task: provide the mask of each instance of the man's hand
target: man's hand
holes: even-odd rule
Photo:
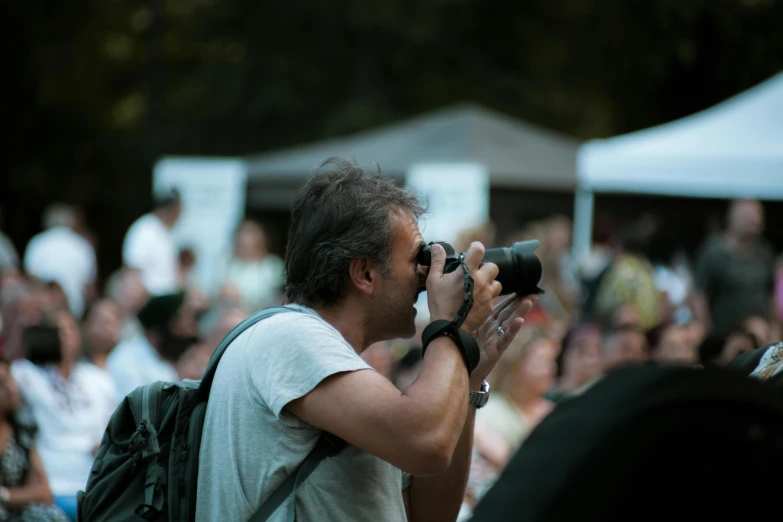
[[[477,339],[481,352],[481,358],[478,366],[471,375],[471,389],[478,389],[482,382],[494,367],[500,357],[514,339],[524,323],[524,317],[538,300],[538,295],[519,297],[512,295],[501,301],[477,331],[471,332]],[[498,327],[502,328],[503,334],[501,335]]]
[[[443,274],[446,256],[444,249],[435,243],[432,247],[432,261],[426,284],[430,314],[432,320],[443,320],[452,321],[464,302],[464,274],[461,268],[449,274]],[[473,294],[473,305],[462,327],[466,331],[471,332],[479,328],[492,312],[492,300],[500,294],[502,287],[495,279],[499,273],[499,269],[495,264],[487,263],[479,268],[483,259],[485,250],[482,244],[474,241],[470,246],[465,255],[464,261],[474,281]]]

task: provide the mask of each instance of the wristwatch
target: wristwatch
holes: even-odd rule
[[[490,388],[489,383],[483,380],[481,387],[479,391],[470,390],[469,397],[469,404],[475,405],[477,409],[484,407],[487,403],[489,398],[490,392]]]

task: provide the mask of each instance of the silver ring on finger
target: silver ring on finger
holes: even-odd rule
[[[500,336],[504,335],[505,332],[502,326],[498,326],[497,328],[497,332],[499,336]]]

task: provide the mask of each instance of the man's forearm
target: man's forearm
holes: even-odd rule
[[[426,477],[413,477],[411,481],[410,494],[410,522],[454,522],[457,518],[465,493],[470,469],[476,406],[469,406],[468,414],[450,465],[446,471],[438,475]]]

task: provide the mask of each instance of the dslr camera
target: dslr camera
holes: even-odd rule
[[[537,239],[514,243],[509,247],[486,249],[482,264],[489,262],[496,264],[500,270],[496,280],[502,284],[501,295],[508,295],[514,293],[520,296],[545,293],[538,286],[542,276],[542,265],[540,260],[534,252],[540,243]],[[431,246],[436,243],[442,246],[446,253],[446,261],[443,273],[451,273],[461,266],[465,253],[457,254],[452,246],[445,242],[432,242],[422,247],[419,252],[417,260],[420,265],[431,266]]]

